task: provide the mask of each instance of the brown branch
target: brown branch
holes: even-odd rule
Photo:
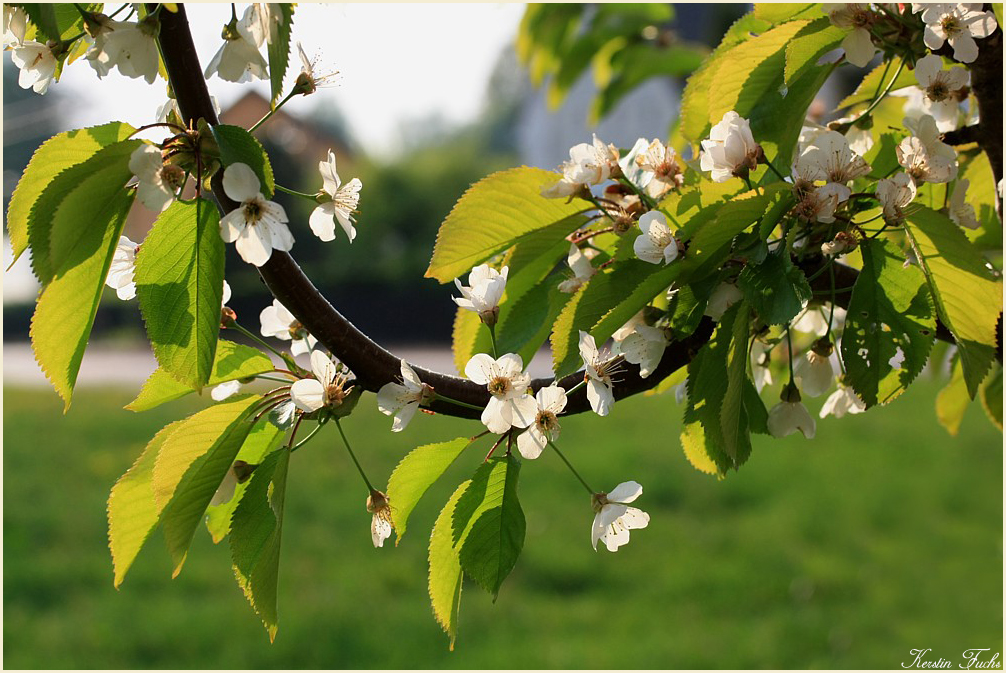
[[[978,142],[980,136],[979,125],[972,125],[949,131],[943,135],[943,142],[949,145],[956,146]]]
[[[327,348],[351,369],[364,389],[376,392],[383,384],[399,379],[400,360],[355,327],[325,299],[288,253],[274,250],[270,260],[258,270],[273,295]],[[166,69],[184,119],[193,121],[203,117],[210,125],[217,122],[188,27],[184,6],[179,4],[177,13],[161,12],[160,42]],[[714,325],[709,318],[704,317],[691,337],[671,343],[654,372],[646,379],[639,377],[639,367],[626,362],[614,387],[614,398],[622,399],[653,388],[662,380],[691,361],[695,354],[710,338]],[[484,406],[490,398],[485,387],[466,379],[414,367],[421,380],[430,385],[440,394],[467,404]],[[437,400],[429,406],[436,412],[463,418],[479,418],[480,411]],[[223,193],[221,170],[212,179],[213,193],[223,213],[228,212],[239,206]],[[584,388],[569,396],[565,414],[575,414],[590,410]],[[852,287],[858,274],[855,269],[835,264],[836,287]],[[567,390],[580,382],[584,375],[582,370],[556,382]],[[813,284],[816,290],[830,289],[830,278],[822,274]],[[851,291],[836,293],[836,303],[845,308],[848,304]],[[534,390],[553,383],[553,379],[535,379],[531,385]],[[936,337],[953,342],[949,332],[940,325]],[[816,268],[820,268],[821,260],[816,260]],[[998,351],[1001,362],[1001,344]]]

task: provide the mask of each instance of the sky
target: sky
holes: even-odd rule
[[[284,109],[294,115],[327,105],[336,105],[347,120],[355,141],[368,153],[390,159],[401,145],[400,127],[403,121],[439,115],[447,121],[461,123],[474,119],[481,112],[486,84],[501,51],[513,41],[525,5],[513,3],[473,4],[336,4],[300,3],[295,10],[293,40],[301,42],[308,56],[317,59],[316,73],[339,72],[335,85],[290,101]],[[67,128],[78,128],[115,119],[138,125],[152,122],[155,111],[167,98],[163,80],[150,85],[141,79],[127,79],[114,70],[100,83],[93,69],[82,61],[68,67],[55,87],[82,102],[64,111]],[[204,69],[222,43],[219,31],[230,18],[229,3],[186,4],[195,43]],[[232,84],[215,76],[208,81],[210,91],[224,108],[253,86],[268,97],[268,83]],[[301,67],[295,47],[286,81],[288,89]],[[239,18],[247,3],[236,4]]]

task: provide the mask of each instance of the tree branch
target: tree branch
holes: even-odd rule
[[[376,391],[385,383],[397,381],[400,375],[400,360],[360,331],[325,299],[288,253],[274,250],[268,262],[258,271],[272,293],[319,341],[352,370],[365,390]],[[187,23],[184,6],[179,4],[177,13],[161,12],[161,28],[159,38],[166,69],[184,120],[203,118],[212,125],[217,121]],[[711,336],[715,324],[706,316],[691,336],[671,343],[654,372],[646,379],[639,377],[639,367],[626,362],[614,387],[614,398],[622,399],[653,388],[662,380],[688,363]],[[430,385],[440,394],[468,404],[484,406],[490,397],[486,388],[467,379],[414,367],[421,380]],[[479,418],[480,411],[437,400],[429,406],[433,411],[463,418]],[[222,170],[212,180],[213,193],[223,214],[239,206],[226,196],[222,188]],[[569,396],[565,414],[581,413],[590,409],[584,388]],[[857,270],[835,263],[836,285],[840,288],[852,287],[858,274]],[[557,383],[568,390],[583,379],[583,370],[560,379]],[[836,303],[845,308],[851,296],[850,290],[836,292]],[[830,278],[818,277],[812,285],[817,290],[830,290]],[[535,390],[553,383],[553,379],[535,379],[530,385]],[[940,324],[936,337],[952,342],[952,335]],[[814,262],[819,269],[823,261],[819,259]],[[1002,352],[1000,344],[998,351],[1000,362]]]

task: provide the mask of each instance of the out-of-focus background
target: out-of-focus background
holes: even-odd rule
[[[113,589],[103,513],[108,490],[159,427],[199,407],[192,398],[137,415],[122,409],[154,367],[135,302],[119,302],[110,290],[99,312],[74,404],[68,415],[37,369],[25,342],[36,289],[25,258],[4,276],[4,665],[13,668],[461,668],[899,667],[916,647],[955,661],[967,647],[1003,648],[1002,438],[974,404],[954,438],[933,417],[939,366],[887,409],[821,423],[815,440],[756,438],[752,460],[721,483],[690,468],[679,447],[680,410],[671,395],[642,397],[621,405],[604,421],[587,415],[563,422],[563,446],[602,489],[633,478],[646,486],[639,505],[651,514],[651,524],[615,555],[589,549],[591,511],[579,485],[548,455],[523,469],[522,500],[528,523],[526,549],[495,603],[472,583],[464,588],[458,645],[453,653],[433,619],[425,590],[426,538],[441,505],[482,456],[476,446],[424,497],[400,546],[373,550],[358,477],[332,436],[312,443],[292,466],[281,565],[279,635],[272,646],[231,576],[227,548],[199,534],[181,577],[171,581],[167,557],[155,544],[143,552],[120,591]],[[375,338],[416,361],[450,371],[451,289],[422,278],[439,224],[468,185],[495,170],[521,164],[553,169],[592,134],[626,148],[638,137],[665,138],[677,112],[683,77],[648,77],[591,119],[610,82],[590,66],[565,78],[562,104],[549,106],[556,89],[535,86],[513,47],[523,5],[302,5],[297,8],[294,34],[322,72],[340,70],[334,86],[291,102],[259,132],[281,184],[312,193],[320,186],[315,164],[332,148],[343,177],[363,180],[357,240],[317,244],[305,224],[311,204],[278,195],[293,220],[295,258],[336,306]],[[17,86],[17,70],[4,58],[4,203],[36,146],[56,132],[119,118],[137,125],[151,122],[165,89],[112,74],[102,83],[84,62],[72,65],[44,98]],[[400,457],[418,444],[472,433],[471,423],[424,415],[397,436],[369,398],[346,424],[372,475],[388,475]],[[698,52],[712,47],[745,5],[681,5],[644,36],[652,42],[679,39]],[[229,250],[227,275],[239,319],[253,330],[270,298],[253,270]],[[267,109],[265,85],[230,85],[215,78],[208,82],[228,121],[249,126]],[[228,5],[188,6],[201,60],[210,61],[231,11]],[[153,219],[137,207],[127,228],[140,241]],[[602,8],[573,6],[585,22],[616,21]]]

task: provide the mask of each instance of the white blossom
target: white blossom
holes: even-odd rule
[[[241,23],[232,29],[231,24],[224,29],[224,43],[216,53],[205,70],[204,76],[208,79],[215,73],[223,80],[238,83],[242,83],[257,79],[268,79],[268,68],[266,62],[258,50],[259,46],[255,41],[255,31],[245,22],[253,19],[247,10]]]
[[[573,277],[560,282],[558,288],[562,293],[574,293],[595,274],[596,270],[591,263],[591,259],[597,255],[597,251],[592,248],[579,248],[575,243],[571,243],[567,258],[567,264],[573,273]]]
[[[433,388],[422,382],[408,363],[402,358],[400,365],[402,384],[391,382],[384,384],[377,393],[378,408],[383,413],[394,417],[392,432],[399,432],[405,428],[421,405],[429,403],[434,397]]]
[[[27,15],[23,8],[5,4],[3,6],[3,17],[4,39],[3,45],[5,49],[21,45],[24,41],[27,28]]]
[[[819,134],[805,149],[796,160],[794,171],[802,178],[813,180],[822,180],[836,185],[839,203],[846,201],[851,194],[851,189],[845,184],[849,181],[869,173],[870,167],[862,157],[853,152],[846,137],[835,131],[829,130]]]
[[[704,171],[711,171],[711,179],[715,182],[724,182],[735,176],[747,175],[748,171],[755,168],[762,153],[760,146],[755,142],[751,132],[749,121],[734,111],[729,111],[723,117],[721,121],[711,128],[709,138],[701,141],[700,168]]]
[[[820,353],[815,350],[811,350],[806,353],[805,357],[798,360],[794,367],[794,377],[800,381],[802,392],[811,397],[817,397],[825,393],[831,386],[834,376],[834,370],[829,355]]]
[[[601,416],[606,416],[610,411],[614,403],[612,375],[614,372],[616,361],[598,350],[593,337],[585,331],[579,330],[579,352],[584,361],[585,377],[587,384],[587,397],[593,411]]]
[[[238,380],[233,380],[231,381],[224,382],[212,388],[210,395],[213,400],[219,402],[227,399],[237,393],[241,387],[241,382]]]
[[[769,432],[773,437],[781,438],[798,431],[808,439],[813,439],[816,429],[816,424],[806,408],[800,401],[781,401],[769,411],[767,423]]]
[[[120,236],[119,242],[116,246],[105,283],[109,287],[116,290],[117,297],[122,300],[129,300],[136,297],[136,287],[134,279],[135,267],[135,256],[139,245],[125,236]]]
[[[922,182],[941,183],[949,182],[957,176],[958,168],[956,153],[953,148],[940,140],[940,133],[932,116],[924,115],[917,120],[904,119],[903,122],[913,135],[903,139],[896,149],[896,153],[899,163],[917,185]]]
[[[531,379],[523,370],[523,362],[519,355],[508,353],[495,360],[487,354],[481,353],[473,356],[465,366],[465,375],[474,382],[486,386],[491,395],[490,399],[481,416],[482,423],[492,432],[498,434],[504,433],[512,427],[525,428],[534,422],[537,406],[534,398],[526,392]]]
[[[277,203],[266,200],[260,191],[260,181],[250,167],[242,163],[233,163],[224,170],[223,187],[227,196],[241,205],[223,217],[220,222],[221,236],[226,243],[235,242],[235,246],[243,261],[260,267],[270,259],[273,250],[289,251],[295,242],[287,224],[288,220],[285,210]]]
[[[176,98],[168,98],[166,102],[158,107],[155,112],[155,117],[156,121],[161,123],[175,121],[185,125],[185,120],[183,120]],[[218,116],[222,113],[216,97],[211,95],[210,101],[215,112]]]
[[[944,71],[942,58],[936,55],[930,54],[919,60],[915,68],[915,76],[925,94],[922,103],[923,111],[933,117],[939,131],[946,132],[956,128],[961,98],[961,90],[970,82],[967,70],[961,67],[953,67]]]
[[[279,300],[274,299],[272,305],[262,310],[260,314],[260,333],[264,336],[291,341],[291,352],[294,356],[310,353],[318,341],[308,333],[306,329]]]
[[[634,481],[620,483],[610,493],[600,493],[592,495],[592,506],[595,512],[591,530],[591,544],[596,551],[598,540],[603,541],[609,551],[614,552],[629,541],[629,530],[645,528],[649,522],[649,515],[641,510],[627,505],[634,501],[642,494],[642,486]]]
[[[969,186],[969,179],[959,179],[955,185],[949,201],[949,217],[959,226],[970,229],[977,229],[979,225],[976,214],[975,208],[971,204],[966,202],[966,192]]]
[[[819,418],[824,418],[829,415],[832,415],[836,418],[840,418],[846,414],[859,414],[866,410],[865,404],[852,388],[841,384],[839,384],[838,388],[827,398],[819,413]]]
[[[385,540],[389,538],[393,530],[393,524],[388,497],[382,492],[373,489],[367,500],[367,511],[372,514],[371,529],[372,541],[376,549],[382,547]]]
[[[224,279],[222,289],[222,307],[225,306],[230,299],[232,295],[231,287],[228,282]]]
[[[339,407],[352,388],[347,388],[348,372],[320,350],[313,350],[311,354],[311,369],[314,377],[301,379],[293,383],[290,389],[290,399],[298,409],[309,413],[325,407],[331,408]]]
[[[309,59],[300,42],[297,42],[298,53],[302,63],[302,69],[295,82],[294,92],[306,95],[312,94],[318,89],[334,81],[335,77],[339,74],[338,71],[321,74],[318,73],[316,60]]]
[[[724,282],[721,282],[713,291],[708,299],[704,315],[711,317],[715,321],[719,321],[724,313],[734,304],[743,298],[743,294],[736,284]]]
[[[20,69],[18,83],[20,87],[25,89],[32,88],[36,93],[45,94],[55,75],[57,60],[48,45],[31,40],[26,40],[13,47],[11,55],[11,62]]]
[[[904,216],[904,210],[915,198],[917,190],[914,182],[907,173],[899,172],[889,178],[885,178],[878,181],[876,189],[877,197],[882,207],[885,220],[892,222],[897,222],[902,220]]]
[[[246,40],[253,44],[258,48],[265,44],[274,43],[278,27],[283,24],[284,18],[282,13],[278,8],[274,8],[270,3],[252,3],[245,11],[237,26],[238,33]]]
[[[565,390],[557,385],[540,388],[535,397],[537,408],[533,422],[529,425],[527,430],[519,435],[517,439],[518,450],[525,459],[534,459],[538,458],[549,441],[553,441],[558,438],[560,431],[560,426],[556,418],[565,408],[567,401]]]
[[[152,84],[158,76],[159,53],[155,37],[149,22],[136,23],[115,21],[103,16],[99,18],[100,26],[85,57],[101,79],[116,67],[122,75],[131,78],[143,78],[148,84]]]
[[[925,25],[924,42],[929,49],[935,51],[941,48],[945,41],[949,41],[954,53],[954,59],[963,63],[972,63],[978,57],[978,47],[974,38],[983,38],[993,34],[998,24],[992,11],[981,11],[981,3],[940,3],[926,6],[921,17]]]
[[[827,13],[832,24],[837,27],[851,30],[842,41],[841,47],[845,53],[847,61],[860,68],[864,67],[871,61],[876,50],[872,41],[870,30],[875,17],[868,3],[822,3],[823,12]]]
[[[647,378],[657,366],[670,342],[664,330],[643,324],[636,326],[633,332],[620,342],[619,349],[627,362],[639,365],[641,378]]]
[[[635,156],[635,162],[638,167],[653,174],[653,178],[646,184],[646,191],[651,197],[658,198],[670,189],[680,188],[684,182],[683,170],[678,160],[677,154],[673,148],[654,138],[647,146],[645,150]]]
[[[570,148],[570,160],[561,165],[562,178],[556,183],[542,189],[541,195],[548,198],[561,198],[571,196],[581,189],[606,181],[613,175],[613,171],[619,171],[619,151],[614,145],[604,143],[594,134],[592,144],[582,143]]]
[[[773,379],[771,371],[769,367],[769,355],[771,351],[771,347],[756,339],[753,341],[751,349],[752,379],[756,389],[760,393],[765,386],[773,384]]]
[[[456,304],[461,308],[478,313],[482,321],[489,325],[495,325],[499,310],[499,303],[505,290],[509,268],[505,266],[498,272],[486,264],[482,264],[472,269],[468,278],[469,286],[463,286],[459,279],[455,279],[455,284],[463,297],[452,297]]]
[[[795,190],[798,200],[796,207],[796,212],[799,217],[807,222],[833,223],[835,219],[835,211],[843,197],[852,192],[844,185],[831,182],[821,187],[806,186],[806,184],[799,184]]]
[[[336,169],[336,158],[333,151],[328,150],[328,160],[319,162],[319,171],[323,179],[323,192],[329,196],[330,200],[317,206],[312,213],[309,221],[312,231],[323,241],[330,241],[335,239],[335,220],[339,223],[352,243],[356,235],[352,214],[358,206],[362,182],[355,177],[343,186]]]
[[[663,214],[658,211],[650,211],[640,217],[639,224],[642,234],[635,239],[633,248],[637,256],[642,260],[653,264],[670,263],[678,257],[678,244],[669,227]]]
[[[184,181],[184,171],[177,166],[163,163],[161,151],[157,146],[144,143],[131,154],[129,162],[129,169],[137,179],[137,197],[144,206],[158,213],[166,209],[175,198],[176,193]]]

